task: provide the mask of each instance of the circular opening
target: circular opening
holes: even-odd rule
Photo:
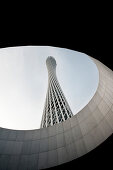
[[[46,64],[46,60],[48,56],[52,56],[55,58],[57,66],[56,67],[56,72],[57,78],[59,82],[63,92],[74,115],[78,113],[91,99],[94,95],[96,91],[98,86],[99,78],[98,70],[95,64],[91,58],[86,54],[71,50],[63,48],[52,47],[48,46],[22,46],[18,47],[12,47],[0,49],[0,126],[5,128],[14,129],[22,129],[20,130],[27,129],[25,130],[31,129],[35,129],[40,128],[40,125],[42,117],[47,90],[48,84],[48,74]]]

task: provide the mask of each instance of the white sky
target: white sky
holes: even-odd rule
[[[97,68],[93,61],[86,54],[62,48],[51,47],[47,46],[23,46],[21,47],[13,47],[0,49],[0,127],[3,127],[13,129],[35,129],[40,128],[40,125],[44,106],[47,89],[48,83],[48,74],[46,66],[46,59],[48,56],[52,56],[56,59],[57,65],[56,69],[57,77],[66,98],[72,110],[73,114],[75,114],[83,108],[90,100],[93,96],[96,91],[98,85],[99,77]]]

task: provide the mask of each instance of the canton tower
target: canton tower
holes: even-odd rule
[[[41,124],[41,128],[51,126],[57,123],[64,121],[73,116],[73,114],[65,97],[59,83],[57,79],[56,72],[56,60],[51,56],[49,56],[46,61],[46,65],[48,70],[48,87],[47,91],[45,104],[43,112]]]

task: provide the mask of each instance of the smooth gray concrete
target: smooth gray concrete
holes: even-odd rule
[[[113,132],[113,71],[97,60],[92,58],[96,64],[99,71],[99,84],[96,93],[90,101],[79,113],[75,115],[71,118],[62,123],[57,124],[51,127],[33,130],[13,130],[2,128],[0,128],[0,169],[3,170],[17,170],[15,169],[22,170],[34,170],[46,168],[56,166],[72,160],[77,158],[87,153],[95,148],[108,138]]]

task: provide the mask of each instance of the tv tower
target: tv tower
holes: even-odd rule
[[[57,123],[64,121],[73,116],[73,114],[65,97],[59,83],[57,79],[56,72],[56,60],[51,56],[49,56],[46,61],[46,63],[48,71],[48,87],[47,91],[45,104],[43,112],[41,124],[41,128],[51,126]]]

